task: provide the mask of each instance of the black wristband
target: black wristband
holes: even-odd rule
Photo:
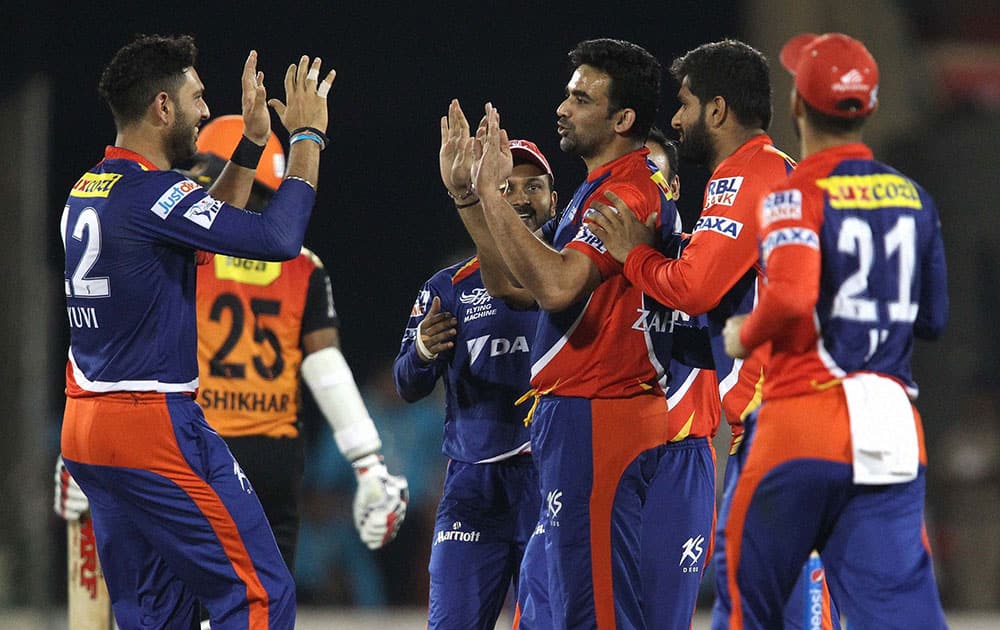
[[[256,144],[244,135],[234,150],[229,160],[238,166],[254,170],[257,166],[264,151],[266,144],[262,146]]]
[[[308,132],[314,134],[320,138],[323,142],[321,146],[324,148],[329,144],[329,138],[321,131],[313,127],[301,127],[291,131],[288,136],[292,137],[301,132]]]

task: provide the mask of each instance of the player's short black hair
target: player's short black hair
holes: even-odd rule
[[[670,68],[671,76],[680,83],[687,76],[690,90],[703,104],[718,96],[723,97],[741,125],[748,127],[759,127],[767,131],[772,117],[772,90],[768,60],[762,53],[745,43],[737,40],[726,39],[721,41],[704,44],[675,59]]]
[[[650,128],[647,138],[647,142],[654,142],[662,147],[667,158],[668,164],[670,171],[669,175],[674,176],[679,175],[679,152],[677,142],[672,140],[668,139],[662,130],[656,124]]]
[[[183,82],[183,71],[195,65],[197,50],[193,37],[186,35],[172,36],[150,35],[138,35],[135,39],[118,50],[103,71],[99,83],[98,89],[101,96],[108,104],[119,128],[141,119],[147,107],[158,92],[165,91],[173,95]]]
[[[574,69],[582,65],[591,66],[609,75],[611,79],[609,94],[609,114],[619,109],[630,108],[636,112],[636,120],[627,136],[645,139],[655,119],[659,103],[662,69],[658,60],[642,47],[627,41],[604,38],[582,41],[568,54],[570,65]]]
[[[842,135],[855,132],[861,128],[868,120],[868,116],[856,117],[843,117],[830,115],[822,112],[810,105],[803,98],[802,100],[805,112],[805,116],[812,127],[821,132],[833,135]]]

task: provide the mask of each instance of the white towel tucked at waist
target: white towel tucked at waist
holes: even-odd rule
[[[843,385],[849,412],[853,455],[854,483],[864,485],[882,485],[908,482],[916,478],[919,464],[919,448],[914,416],[910,401],[901,385],[889,378],[871,373],[859,373],[844,379]]]

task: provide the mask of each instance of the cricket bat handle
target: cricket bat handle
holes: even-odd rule
[[[68,585],[68,630],[114,630],[114,623],[110,599],[98,556],[93,524],[90,514],[86,513],[78,520],[67,522]]]

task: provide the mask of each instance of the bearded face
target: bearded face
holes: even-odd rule
[[[686,127],[682,126],[680,130],[679,154],[682,159],[701,165],[708,165],[713,163],[715,151],[705,118],[705,108],[703,107],[700,114],[695,121]]]

